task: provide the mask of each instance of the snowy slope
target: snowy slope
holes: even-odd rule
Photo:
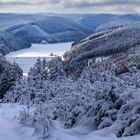
[[[19,123],[18,119],[19,115],[19,112],[25,109],[27,107],[16,104],[1,104],[0,109],[0,130],[0,140],[44,140],[40,136],[35,133],[34,128],[29,127],[27,126],[23,126]],[[102,135],[102,132],[99,131],[95,133],[96,132],[87,132],[86,127],[78,127],[70,129],[64,129],[60,124],[60,122],[54,122],[55,125],[54,130],[52,130],[50,137],[47,138],[47,140],[94,140],[92,139],[97,140],[139,140],[140,138],[140,136],[138,135],[131,137],[119,138],[119,139],[114,136],[115,135],[109,134]]]
[[[0,139],[3,140],[31,140],[31,139],[34,140],[38,140],[37,137],[33,136],[33,130],[34,132],[33,128],[24,127],[19,124],[18,121],[19,112],[25,108],[24,106],[21,106],[17,104],[1,104],[0,109],[0,125],[1,123],[0,127],[1,131],[0,132]]]

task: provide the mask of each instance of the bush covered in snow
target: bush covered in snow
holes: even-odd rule
[[[30,111],[30,107],[28,105],[26,109],[20,112],[20,114],[19,119],[21,124],[26,126],[30,126],[34,127],[34,133],[37,134],[42,137],[45,138],[49,137],[52,130],[54,130],[54,128],[53,124],[51,120],[47,114],[46,111],[47,111],[43,104],[42,103],[38,104],[35,108],[35,111],[31,110]]]

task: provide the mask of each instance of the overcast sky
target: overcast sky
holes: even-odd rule
[[[23,12],[21,13],[33,12],[37,13],[38,12],[56,12],[75,13],[116,13],[140,13],[140,0],[0,0],[0,12],[5,12],[3,13],[10,12]]]

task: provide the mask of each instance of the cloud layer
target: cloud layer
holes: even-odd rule
[[[111,13],[140,13],[140,7],[139,9],[140,4],[140,0],[0,0],[0,12],[91,12],[102,13],[106,12]]]

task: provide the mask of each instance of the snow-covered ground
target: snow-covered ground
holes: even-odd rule
[[[0,140],[37,140],[37,137],[33,136],[33,130],[34,132],[33,128],[25,127],[24,127],[18,123],[18,120],[19,112],[25,107],[21,106],[20,106],[16,104],[10,105],[12,104],[2,104],[0,107]]]
[[[62,56],[64,53],[65,52],[71,48],[71,46],[72,42],[67,42],[69,43],[64,43],[48,44],[32,44],[31,48],[29,48],[13,52],[12,52],[7,55],[6,54],[6,59],[11,62],[15,62],[14,61],[19,64],[19,65],[23,70],[24,75],[28,75],[26,74],[28,73],[30,68],[34,65],[38,57],[42,58],[42,60],[45,56],[46,60],[48,60],[52,59],[52,57],[58,56]],[[50,54],[53,54],[53,56],[50,56]]]
[[[25,108],[26,107],[16,104],[1,104],[0,107],[0,140],[43,140],[42,138],[35,134],[34,128],[22,126],[18,121],[19,112]],[[90,132],[90,130],[89,129],[89,134],[86,127],[78,127],[70,129],[64,129],[59,122],[54,122],[55,126],[54,125],[54,129],[51,134],[47,139],[48,140],[139,140],[140,138],[140,136],[138,135],[131,137],[121,138],[119,139],[114,136],[115,135],[109,134],[101,134],[100,131],[94,132]]]

